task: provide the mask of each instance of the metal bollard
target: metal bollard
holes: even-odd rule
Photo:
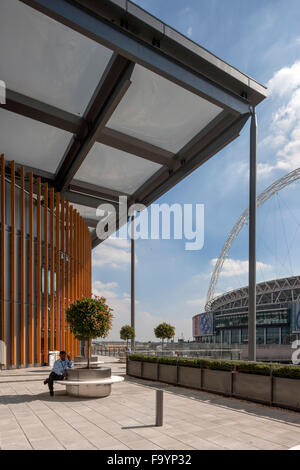
[[[156,426],[163,426],[163,390],[156,390]]]

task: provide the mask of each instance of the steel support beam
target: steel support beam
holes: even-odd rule
[[[62,0],[20,0],[24,3],[38,10],[59,22],[67,26],[97,42],[117,52],[128,59],[145,67],[166,78],[184,88],[236,115],[243,114],[249,112],[249,104],[247,100],[216,85],[204,77],[164,54],[156,48],[150,46],[134,37],[128,34],[118,26],[102,19],[93,11],[81,8],[76,4]]]
[[[156,146],[140,140],[122,133],[106,127],[100,133],[97,140],[102,143],[106,145],[140,157],[153,162],[172,168],[174,163],[172,159],[174,157],[174,153],[168,151]]]
[[[131,218],[131,327],[135,329],[135,218],[134,213]],[[133,338],[131,341],[131,347],[132,351],[134,351],[135,345],[135,341]]]
[[[79,193],[70,191],[65,191],[64,194],[65,199],[72,203],[81,205],[97,209],[101,204],[107,204],[107,203],[111,204],[116,208],[120,207],[119,206],[116,202],[110,201],[108,201],[104,199],[93,197]]]
[[[72,184],[69,185],[68,190],[74,192],[102,199],[108,202],[113,201],[111,202],[119,203],[119,197],[126,196],[129,200],[132,197],[128,194],[107,188],[88,183],[78,180],[73,180]]]
[[[87,126],[83,119],[73,114],[47,104],[11,90],[7,88],[6,93],[6,103],[0,105],[1,108],[43,123],[66,131],[76,135],[81,130],[83,126]]]
[[[0,104],[0,108],[13,112],[20,115],[51,126],[71,133],[76,136],[71,144],[78,146],[80,141],[87,135],[90,125],[93,120],[91,109],[86,118],[78,116],[29,97],[11,90],[7,90],[7,95],[6,104]],[[96,140],[98,142],[153,162],[173,168],[173,160],[174,154],[166,150],[107,127],[103,127]],[[94,110],[100,107],[101,103],[94,101]],[[57,173],[63,164],[61,163],[60,168],[57,169]]]
[[[135,201],[148,205],[167,191],[193,171],[195,169],[200,166],[229,143],[238,137],[241,130],[249,118],[249,114],[248,113],[235,120],[232,124],[232,120],[227,122],[227,129],[216,135],[213,130],[208,144],[199,152],[187,161],[184,158],[177,162],[181,163],[178,169],[170,174],[165,168],[161,169],[140,188],[133,194],[132,199]]]
[[[250,199],[249,208],[249,289],[248,293],[249,297],[248,302],[248,360],[255,361],[256,359],[256,188],[257,166],[257,123],[255,109],[254,107],[251,118],[250,135],[250,170],[249,193],[249,201]]]
[[[97,139],[101,131],[105,126],[114,111],[126,92],[131,83],[130,78],[134,67],[133,63],[114,53],[100,81],[96,91],[84,114],[84,118],[89,124],[89,129],[87,134],[85,126],[81,133],[75,137],[71,145],[63,158],[55,179],[55,186],[59,191],[64,192],[70,183]]]

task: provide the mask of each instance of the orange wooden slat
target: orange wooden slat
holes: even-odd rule
[[[16,270],[15,266],[16,262],[15,245],[15,163],[13,160],[11,163],[11,300],[11,316],[11,366],[16,366],[16,324],[15,319],[16,313],[15,308],[16,304],[15,293],[15,284]]]
[[[28,340],[29,348],[29,356],[28,358],[29,364],[34,364],[34,287],[33,278],[34,256],[34,242],[33,219],[33,175],[31,172],[29,175],[29,285],[29,342]]]
[[[56,276],[56,293],[55,291],[56,299],[55,297],[56,303],[56,345],[55,343],[56,350],[61,350],[61,342],[60,338],[61,332],[60,309],[60,194],[56,192],[56,244],[55,242],[56,248],[56,270],[55,268]]]
[[[48,363],[48,354],[49,350],[48,345],[48,336],[49,338],[48,331],[49,324],[48,317],[48,185],[46,182],[44,185],[44,261],[43,265],[44,269],[44,363]]]
[[[65,231],[66,235],[66,249],[67,261],[65,267],[65,289],[66,293],[65,294],[66,302],[65,304],[67,310],[70,304],[70,281],[69,283],[70,275],[70,253],[69,236],[70,214],[70,210],[68,200],[66,203],[66,227]],[[66,350],[68,354],[70,351],[69,330],[69,327],[67,323],[66,325],[65,337],[66,345]]]
[[[1,274],[1,334],[1,340],[5,343],[6,339],[5,328],[6,328],[5,313],[5,159],[3,153],[1,156]],[[2,360],[4,365],[4,357]]]
[[[61,208],[60,227],[61,249],[62,256],[60,262],[61,260],[61,283],[60,281],[61,289],[61,345],[61,349],[64,350],[65,348],[65,201],[63,197],[61,200]]]
[[[42,289],[41,274],[41,179],[37,177],[36,185],[37,189],[36,216],[36,231],[37,235],[36,254],[37,252],[36,261],[36,360],[37,364],[41,364],[41,317],[41,293]]]
[[[25,364],[25,245],[24,247],[25,239],[25,194],[24,190],[25,188],[24,181],[24,169],[25,168],[21,167],[20,174],[20,364],[24,366]]]
[[[76,281],[75,280],[75,270],[74,249],[74,240],[75,236],[74,229],[74,210],[71,206],[70,209],[70,250],[71,254],[70,275],[70,303],[72,304],[75,298]],[[74,344],[74,340],[73,335],[74,334],[70,333],[70,349],[72,358],[73,358],[74,350],[73,348]]]
[[[54,296],[54,258],[55,260],[54,251],[54,189],[50,187],[50,252],[49,250],[50,257],[49,261],[50,275],[50,350],[54,351],[54,333],[55,327]]]

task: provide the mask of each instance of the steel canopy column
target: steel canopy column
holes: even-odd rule
[[[135,328],[135,220],[134,213],[131,218],[131,327]],[[133,338],[131,341],[131,349],[133,350],[135,346],[135,341]]]
[[[256,189],[257,167],[257,122],[255,108],[253,108],[251,117],[250,136],[250,169],[249,192],[250,199],[249,210],[249,280],[248,303],[248,360],[255,361],[256,359]]]

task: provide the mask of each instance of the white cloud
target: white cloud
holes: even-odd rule
[[[286,172],[292,171],[300,166],[300,61],[296,61],[291,67],[285,67],[276,72],[268,83],[268,87],[270,92],[270,96],[277,100],[280,105],[273,114],[270,126],[270,133],[261,143],[261,148],[266,148],[275,152],[275,157],[271,163],[260,163],[258,166],[258,171],[261,176],[269,175],[273,170],[283,170]]]
[[[125,240],[113,238],[110,238],[100,244],[93,252],[93,266],[102,267],[107,265],[113,268],[119,269],[127,267],[130,263],[131,259],[130,248],[130,240]]]
[[[187,31],[187,35],[190,37],[191,37],[193,32],[193,28],[190,26]]]
[[[294,90],[300,86],[300,61],[296,61],[291,67],[285,67],[276,72],[275,72],[274,76],[270,79],[267,85],[270,94],[281,96],[289,94]]]
[[[221,276],[228,277],[226,278],[248,274],[248,260],[241,260],[229,258],[225,258],[227,259],[224,262],[223,267],[221,272]],[[264,270],[269,270],[273,267],[272,266],[259,261],[257,261],[257,269]],[[217,262],[217,258],[211,260],[211,264],[214,266]]]

